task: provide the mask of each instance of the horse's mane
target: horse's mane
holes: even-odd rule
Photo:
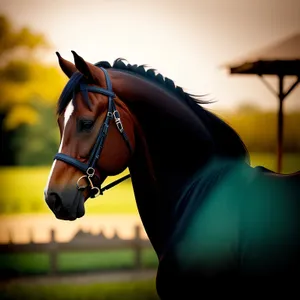
[[[162,87],[166,89],[170,92],[176,94],[180,99],[184,99],[187,102],[192,101],[201,104],[207,104],[212,102],[202,99],[206,95],[193,95],[184,91],[182,87],[175,85],[174,81],[167,77],[165,77],[159,73],[156,74],[156,69],[151,68],[147,70],[145,69],[149,66],[145,65],[140,65],[135,64],[133,65],[124,63],[125,59],[119,58],[114,61],[112,67],[109,62],[105,61],[100,61],[94,65],[105,68],[112,68],[131,72],[139,75],[149,80],[158,84]]]
[[[180,86],[176,86],[172,80],[159,73],[155,73],[156,69],[150,69],[146,70],[147,65],[127,64],[124,63],[125,59],[119,58],[114,61],[112,67],[108,61],[101,61],[95,64],[96,66],[105,68],[107,69],[112,68],[138,75],[159,85],[175,95],[182,101],[191,108],[206,125],[208,129],[215,138],[216,148],[220,150],[222,155],[228,155],[234,157],[244,157],[247,162],[249,162],[249,154],[245,145],[236,132],[226,123],[214,114],[203,108],[198,104],[208,104],[213,102],[202,99],[204,95],[193,95],[186,92]]]

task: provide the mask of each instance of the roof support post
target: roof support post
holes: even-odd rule
[[[282,170],[282,166],[283,144],[283,130],[284,126],[283,109],[283,101],[300,82],[300,77],[298,76],[296,80],[290,87],[285,93],[284,89],[284,75],[282,74],[278,74],[279,82],[278,93],[274,90],[270,84],[265,80],[262,74],[259,74],[259,75],[263,82],[270,91],[274,94],[275,94],[279,101],[277,127],[277,171],[279,174]]]
[[[284,77],[283,75],[279,75],[279,91],[278,95],[279,101],[278,120],[278,123],[277,128],[278,126],[277,135],[277,172],[280,173],[282,169],[282,157],[283,139],[283,121],[284,123],[283,116],[283,101],[285,97],[284,90],[283,91],[284,81]]]

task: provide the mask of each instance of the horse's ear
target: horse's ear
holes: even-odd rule
[[[90,64],[88,63],[80,56],[74,51],[73,50],[71,51],[73,54],[76,68],[88,79],[93,80],[94,80],[93,72],[92,72]]]
[[[69,79],[77,70],[76,66],[72,63],[62,58],[58,51],[56,54],[58,58],[59,64],[62,70]]]

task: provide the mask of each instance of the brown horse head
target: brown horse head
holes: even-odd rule
[[[87,199],[101,192],[101,185],[107,176],[119,174],[127,167],[135,146],[134,125],[133,118],[125,104],[113,95],[107,71],[88,63],[73,51],[75,65],[64,59],[57,53],[61,69],[70,79],[61,96],[58,105],[58,124],[61,138],[58,153],[55,157],[44,194],[46,202],[57,218],[61,219],[72,220],[83,216],[85,212],[84,203]]]

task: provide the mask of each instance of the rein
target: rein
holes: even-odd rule
[[[95,166],[101,154],[103,148],[104,142],[108,132],[110,121],[114,120],[115,123],[118,130],[122,136],[130,151],[132,153],[133,151],[128,138],[124,130],[120,117],[120,115],[113,100],[116,96],[112,89],[112,84],[109,77],[108,72],[104,68],[100,67],[100,69],[104,72],[107,88],[108,89],[100,88],[102,87],[89,86],[86,84],[80,84],[80,90],[83,94],[83,96],[88,98],[88,92],[90,92],[102,94],[108,97],[108,109],[106,117],[101,127],[95,143],[92,149],[91,154],[87,163],[84,163],[68,155],[61,153],[57,153],[54,158],[54,159],[62,161],[82,171],[85,175],[81,176],[77,181],[77,189],[83,191],[90,185],[90,193],[89,197],[94,198],[103,195],[104,191],[109,189],[129,178],[130,178],[130,174],[126,175],[123,177],[109,184],[102,188],[101,189],[101,185],[97,187],[93,185],[92,179],[95,174]],[[85,179],[88,181],[88,185],[80,185],[81,181]]]

